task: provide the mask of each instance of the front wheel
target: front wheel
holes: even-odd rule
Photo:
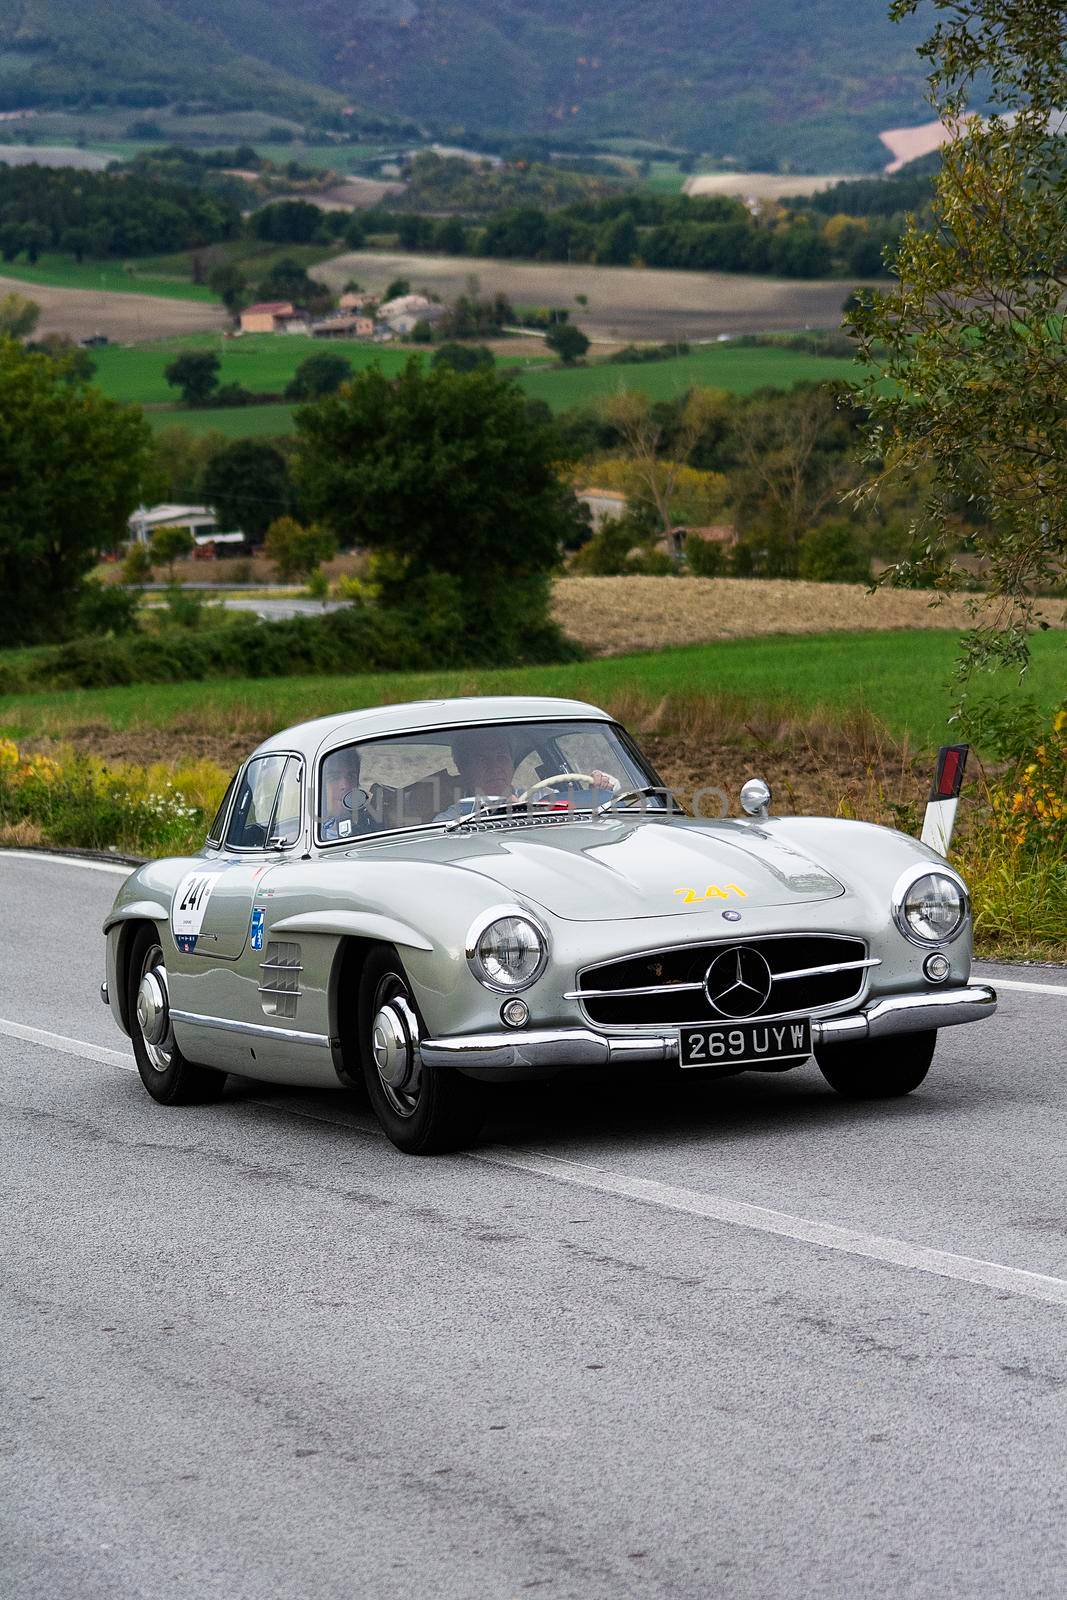
[[[226,1073],[188,1062],[177,1044],[169,1014],[169,989],[160,937],[155,927],[144,927],[135,937],[128,967],[127,1005],[133,1049],[142,1083],[152,1098],[161,1104],[179,1105],[218,1099],[225,1087]]]
[[[419,1024],[413,998],[398,956],[391,948],[379,947],[369,952],[360,981],[358,1012],[360,1058],[371,1105],[380,1124],[394,1145],[405,1153],[428,1155],[454,1150],[472,1142],[482,1122],[480,1087],[454,1069],[423,1068],[418,1053]]]
[[[932,1030],[907,1034],[856,1044],[828,1044],[816,1047],[814,1052],[817,1063],[825,1079],[836,1092],[848,1099],[861,1100],[901,1097],[916,1089],[927,1075],[936,1046],[937,1032]]]

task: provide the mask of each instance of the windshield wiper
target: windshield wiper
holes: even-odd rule
[[[593,815],[596,818],[606,815],[630,801],[652,796],[665,796],[668,802],[662,809],[670,814],[678,808],[672,791],[661,786],[646,785],[634,788],[613,796],[594,810]]]

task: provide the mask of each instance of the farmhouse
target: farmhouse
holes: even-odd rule
[[[375,331],[375,323],[373,318],[358,314],[339,314],[319,319],[311,325],[310,332],[316,338],[333,338],[338,337],[371,338]]]
[[[280,301],[278,302],[262,302],[251,305],[240,313],[240,328],[242,333],[273,333],[288,320],[294,318],[295,309],[291,302]]]
[[[620,492],[590,486],[577,491],[577,499],[589,509],[593,528],[598,531],[605,522],[621,518],[626,510],[626,496]]]
[[[175,526],[187,529],[199,543],[217,533],[217,517],[212,508],[201,505],[160,504],[149,508],[140,506],[127,521],[131,540],[146,544],[150,542],[152,535],[158,528]]]
[[[380,306],[377,313],[379,324],[385,324],[393,333],[409,334],[419,322],[437,322],[447,313],[445,307],[423,295],[410,294],[396,297]]]

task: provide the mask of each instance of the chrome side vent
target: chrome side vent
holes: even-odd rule
[[[269,941],[266,947],[265,958],[260,964],[263,977],[259,986],[262,1008],[266,1015],[287,1018],[295,1018],[300,994],[299,978],[302,968],[300,960],[301,948],[299,944],[291,941]]]

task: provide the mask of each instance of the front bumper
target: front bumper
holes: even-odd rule
[[[548,1068],[593,1066],[630,1062],[674,1060],[678,1055],[678,1030],[623,1035],[601,1033],[587,1027],[535,1030],[503,1031],[419,1041],[419,1051],[424,1065],[496,1068]],[[921,1032],[981,1020],[994,1014],[997,1004],[996,990],[986,985],[884,997],[852,1013],[811,1020],[813,1046],[856,1042],[912,1032]]]

